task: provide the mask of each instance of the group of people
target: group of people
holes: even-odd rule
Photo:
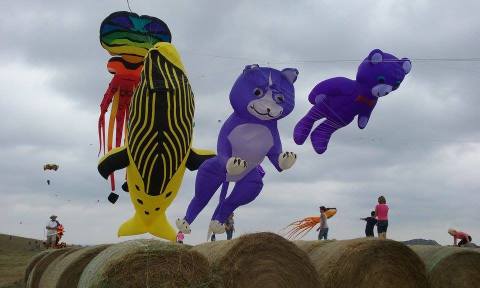
[[[234,225],[234,221],[233,216],[234,218],[234,213],[231,213],[227,220],[225,224],[225,231],[227,236],[227,240],[231,240],[233,236],[233,232],[235,231]],[[184,244],[183,243],[185,236],[183,232],[181,231],[180,230],[177,234],[176,242],[182,244]],[[210,241],[216,241],[216,235],[214,234],[212,234],[210,238]]]
[[[360,219],[366,222],[365,233],[366,237],[374,237],[374,227],[377,226],[378,239],[387,239],[388,215],[389,207],[384,196],[380,196],[378,199],[378,203],[375,207],[375,211],[371,211],[371,215],[369,217],[361,218]],[[57,215],[52,215],[46,226],[47,235],[45,244],[47,248],[55,248],[59,246],[59,241],[63,235],[64,228],[57,219]],[[320,205],[320,225],[317,230],[318,232],[318,240],[327,240],[329,228],[327,215],[325,214],[329,208]],[[473,238],[467,233],[450,228],[448,232],[454,239],[454,245],[460,247],[471,242]],[[234,213],[231,213],[225,224],[225,231],[227,236],[227,240],[232,240],[234,230],[235,232],[234,221]],[[176,240],[177,243],[183,244],[185,236],[183,232],[179,231]],[[216,234],[211,234],[210,241],[216,241]]]
[[[366,237],[374,237],[374,230],[375,224],[377,227],[378,238],[383,239],[387,238],[386,233],[387,235],[388,223],[388,215],[389,207],[386,202],[386,198],[383,196],[378,197],[378,203],[375,207],[375,211],[372,211],[370,216],[365,218],[360,218],[361,220],[366,221],[366,225],[365,230]]]
[[[360,219],[366,222],[365,233],[366,237],[374,237],[374,227],[377,226],[378,238],[383,239],[387,239],[388,215],[389,207],[386,202],[386,199],[383,195],[378,198],[378,203],[375,207],[375,211],[371,211],[371,215],[369,217],[361,218]],[[327,240],[329,227],[328,228],[327,220],[328,218],[325,213],[329,209],[324,206],[320,206],[320,225],[317,231],[319,231],[318,238],[320,240],[324,239]],[[448,232],[454,239],[454,245],[461,247],[471,242],[472,238],[468,233],[460,231],[450,228]]]
[[[378,203],[375,208],[375,211],[372,211],[370,217],[362,218],[359,219],[366,221],[365,233],[367,237],[374,237],[374,229],[375,225],[377,226],[378,236],[381,239],[386,239],[386,235],[388,226],[388,214],[389,208],[386,203],[386,199],[383,195],[378,198]],[[329,208],[324,207],[326,206],[320,206],[320,218],[319,222],[320,226],[316,229],[319,231],[318,240],[328,240],[328,235],[329,227],[327,222],[328,220],[326,213]]]

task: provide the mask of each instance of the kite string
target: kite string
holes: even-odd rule
[[[125,0],[127,1],[128,8],[131,13],[133,13],[130,7],[129,0]]]
[[[225,55],[221,55],[209,53],[205,53],[201,51],[182,49],[187,53],[196,54],[201,56],[231,60],[258,61],[266,62],[272,64],[304,63],[355,63],[365,61],[369,61],[362,59],[341,59],[343,58],[335,59],[290,59],[278,60],[270,59],[266,60],[261,57],[249,57],[241,56]],[[440,57],[436,58],[418,57],[409,58],[410,61],[421,62],[480,62],[480,57]],[[388,59],[383,62],[400,62],[405,61],[401,59]]]

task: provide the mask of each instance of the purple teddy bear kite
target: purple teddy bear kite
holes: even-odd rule
[[[209,233],[223,233],[225,229],[224,224],[229,215],[238,207],[249,203],[257,197],[262,189],[264,172],[260,165],[266,155],[279,172],[290,168],[296,161],[296,154],[289,152],[283,152],[277,124],[278,120],[290,114],[294,107],[294,86],[298,73],[297,69],[288,68],[281,71],[256,65],[248,65],[237,79],[230,93],[230,101],[234,111],[221,128],[218,139],[217,148],[218,155],[205,161],[198,170],[195,186],[195,194],[189,205],[186,215],[183,219],[177,219],[176,225],[179,230],[187,234],[191,232],[190,226],[218,189],[222,185],[219,203],[213,215],[209,228]],[[236,182],[232,192],[226,197],[229,182]]]
[[[321,154],[326,151],[331,135],[337,130],[347,125],[353,121],[354,117],[358,115],[358,127],[361,129],[365,128],[379,97],[384,96],[397,89],[405,77],[411,70],[411,61],[406,58],[399,59],[376,48],[369,55],[360,65],[357,72],[356,81],[342,77],[338,77],[325,80],[316,85],[309,95],[309,101],[313,106],[310,110],[297,124],[294,130],[294,141],[299,145],[303,144],[310,133],[314,123],[323,118],[327,118],[311,132],[311,141],[316,152]]]

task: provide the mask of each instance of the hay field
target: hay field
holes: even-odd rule
[[[44,250],[43,245],[41,240],[27,238],[2,234],[0,234],[0,287],[24,287],[23,280],[25,269],[31,258],[43,250]]]

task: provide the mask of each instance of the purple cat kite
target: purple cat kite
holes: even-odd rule
[[[310,110],[297,124],[294,130],[294,141],[299,145],[303,144],[310,133],[314,124],[318,120],[325,118],[323,122],[315,128],[311,134],[311,141],[316,152],[320,154],[326,152],[331,135],[337,130],[351,123],[358,114],[358,126],[361,130],[366,127],[372,112],[379,98],[384,96],[397,89],[405,77],[411,70],[411,61],[406,58],[399,59],[392,55],[375,48],[360,65],[357,73],[356,80],[340,77],[328,79],[317,84],[309,94],[309,101],[313,106]]]
[[[230,214],[238,207],[252,202],[261,192],[263,185],[262,179],[265,174],[260,165],[264,158],[268,157],[279,172],[288,169],[295,163],[297,156],[291,152],[283,152],[279,132],[277,126],[277,121],[291,113],[294,107],[294,86],[298,73],[297,69],[288,68],[281,71],[256,65],[248,65],[237,79],[230,93],[230,101],[234,111],[221,128],[218,139],[217,148],[217,156],[205,161],[198,170],[195,186],[195,194],[188,207],[186,215],[183,219],[177,219],[177,228],[187,234],[191,232],[190,226],[218,189],[222,185],[219,203],[213,215],[209,228],[209,233],[222,233],[226,230],[223,225]],[[236,182],[232,192],[226,197],[229,182]]]

